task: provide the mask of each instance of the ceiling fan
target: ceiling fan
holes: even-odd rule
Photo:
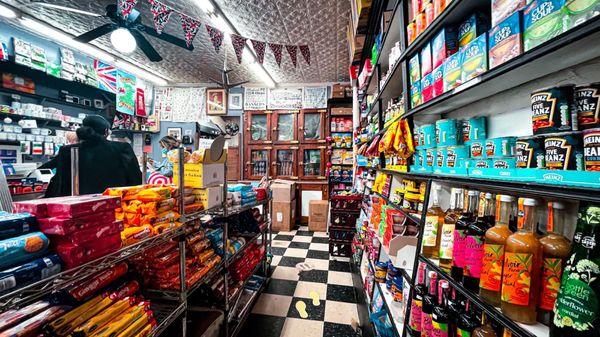
[[[102,25],[91,30],[76,37],[75,40],[83,43],[87,43],[104,35],[111,33],[111,41],[114,46],[113,37],[124,39],[133,37],[133,41],[148,58],[151,61],[158,62],[163,59],[142,33],[144,33],[190,51],[194,49],[193,45],[188,46],[184,40],[169,34],[165,33],[158,34],[154,28],[144,25],[139,11],[133,9],[126,19],[122,17],[118,11],[116,4],[110,4],[106,6],[106,12],[104,15],[70,7],[37,1],[31,1],[28,6],[38,6],[52,8],[90,16],[98,17],[105,16],[113,22]],[[126,48],[131,48],[131,42],[129,45],[125,44]]]
[[[225,54],[224,61],[224,65],[222,70],[220,70],[221,74],[221,81],[210,78],[211,81],[217,84],[218,84],[228,93],[230,88],[236,87],[246,83],[250,81],[244,81],[236,83],[229,83],[229,76],[228,74],[234,69],[227,69],[227,54]]]

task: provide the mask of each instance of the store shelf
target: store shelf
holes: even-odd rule
[[[375,282],[381,293],[383,295],[384,301],[390,315],[390,319],[393,321],[395,328],[399,335],[401,335],[404,328],[404,316],[401,303],[397,302],[393,300],[393,296],[390,291],[386,287],[384,283]]]
[[[549,327],[539,323],[532,325],[528,325],[517,323],[507,317],[497,308],[485,302],[476,294],[462,286],[462,284],[456,281],[438,266],[438,261],[428,259],[421,255],[420,255],[418,260],[425,262],[428,269],[435,271],[438,275],[448,281],[453,288],[467,298],[470,302],[474,304],[486,313],[491,318],[512,332],[512,336],[519,337],[543,337],[549,335]]]
[[[263,257],[259,262],[253,269],[252,273],[250,275],[242,284],[237,293],[233,294],[232,295],[229,300],[230,306],[230,308],[233,308],[239,299],[242,293],[244,288],[247,284],[254,274],[256,274],[264,262],[266,262],[264,255]],[[228,322],[232,320],[230,316],[227,320]],[[265,278],[265,282],[264,281],[262,285],[269,280]]]
[[[41,106],[45,102],[49,102],[66,106],[70,107],[74,107],[91,111],[98,113],[103,111],[105,109],[100,109],[90,106],[74,103],[69,102],[56,98],[48,96],[33,93],[35,94],[20,91],[2,87],[0,87],[0,94],[5,95],[17,95],[31,98],[39,100]]]
[[[377,192],[373,192],[373,195],[385,200],[387,204],[391,206],[402,213],[408,218],[416,224],[420,224],[421,219],[415,216],[415,215],[408,212],[401,206],[392,201],[387,197]]]
[[[265,226],[265,228],[255,235],[249,240],[246,240],[246,243],[237,251],[232,255],[228,257],[227,256],[228,262],[228,264],[230,264],[239,258],[243,253],[251,244],[255,242],[265,233],[269,226]]]
[[[189,298],[197,290],[203,285],[212,280],[214,276],[223,271],[224,262],[221,262],[214,267],[209,271],[198,281],[186,290],[186,298]],[[145,294],[151,299],[155,299],[177,301],[181,301],[181,292],[177,290],[168,290],[146,289]]]
[[[270,280],[265,279],[261,286],[253,295],[249,301],[249,303],[246,308],[242,313],[240,317],[238,322],[234,328],[230,333],[229,336],[234,337],[238,335],[252,310],[253,307],[260,296],[262,292],[265,289],[266,283]]]
[[[232,216],[243,212],[251,209],[258,206],[267,204],[270,200],[270,198],[266,198],[266,199],[261,200],[254,203],[242,206],[238,206],[228,207],[227,210],[227,216]]]
[[[150,336],[155,337],[159,336],[179,317],[185,312],[186,308],[186,303],[182,303],[178,305],[174,304],[162,304],[151,303],[151,309],[156,320],[157,324],[156,328],[151,332]]]
[[[4,118],[8,117],[14,120],[14,119],[18,120],[27,119],[35,120],[38,122],[45,123],[42,125],[38,125],[38,129],[39,128],[51,127],[55,129],[67,131],[72,131],[72,129],[67,127],[62,126],[63,121],[58,120],[39,117],[34,117],[26,115],[7,113],[0,112],[0,118],[4,119]],[[78,123],[68,122],[64,122],[70,125],[79,125]],[[0,89],[3,90],[5,89]]]
[[[351,97],[345,97],[343,98],[329,98],[327,102],[329,107],[329,105],[332,105],[346,104],[351,105],[353,102],[353,98]]]

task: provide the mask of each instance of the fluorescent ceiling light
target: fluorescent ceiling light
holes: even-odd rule
[[[205,12],[205,13],[210,14],[215,12],[215,8],[210,0],[196,0],[195,2],[197,6]]]
[[[0,4],[0,16],[11,19],[16,18],[16,12],[10,8]]]
[[[168,84],[167,80],[150,72],[145,70],[130,63],[122,60],[117,60],[115,64],[118,68],[130,73],[136,76],[149,81],[159,86],[165,86]]]
[[[211,20],[214,26],[218,29],[226,33],[227,34],[232,34],[235,32],[234,31],[230,24],[220,15],[214,15]]]
[[[271,77],[266,71],[262,65],[257,62],[254,62],[250,64],[250,65],[254,72],[260,79],[260,80],[264,82],[267,87],[271,88],[275,87],[275,83]]]
[[[110,39],[111,43],[116,50],[120,52],[125,54],[129,54],[136,50],[137,45],[136,41],[134,37],[128,29],[123,28],[119,28],[115,30],[110,34]]]

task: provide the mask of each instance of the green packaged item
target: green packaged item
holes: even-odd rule
[[[410,91],[411,95],[411,107],[413,108],[423,103],[422,99],[421,86],[420,80],[419,82],[412,83]]]
[[[463,55],[462,61],[461,76],[462,84],[480,75],[488,70],[488,61],[487,38],[487,34],[484,33],[469,43],[462,51]]]
[[[461,78],[462,62],[462,51],[458,51],[458,52],[448,57],[444,63],[443,68],[443,72],[444,92],[451,90],[459,86],[462,82]]]
[[[564,29],[567,30],[574,28],[574,27],[583,23],[600,14],[600,0],[567,0],[563,10],[566,16],[566,23]]]
[[[420,66],[419,55],[417,52],[409,61],[409,71],[410,83],[413,84],[419,82],[421,78],[421,73]]]
[[[61,73],[62,67],[60,64],[55,64],[51,62],[48,62],[46,66],[46,73],[49,75],[59,78],[61,77]]]
[[[462,48],[466,46],[473,41],[482,34],[488,31],[489,27],[488,20],[484,16],[479,13],[474,13],[469,17],[460,25],[458,29],[458,33],[459,47]]]
[[[534,0],[523,10],[523,20],[524,30],[523,34],[524,52],[528,51],[561,34],[564,30],[564,17],[566,14],[561,10],[565,4],[565,0]]]

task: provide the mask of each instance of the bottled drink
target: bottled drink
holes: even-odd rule
[[[470,337],[475,329],[481,325],[479,320],[472,307],[472,305],[468,300],[466,304],[465,310],[459,317],[457,324],[456,335],[458,337]]]
[[[487,230],[485,234],[484,254],[480,282],[480,296],[489,303],[495,306],[500,306],[500,297],[502,282],[502,274],[506,239],[512,234],[509,228],[510,217],[512,210],[513,197],[508,195],[497,195],[496,199],[497,203],[496,212],[496,222],[495,226]]]
[[[413,336],[420,336],[422,330],[421,328],[423,297],[426,293],[427,289],[425,283],[425,262],[420,262],[417,273],[417,284],[415,285],[413,298],[411,302],[411,306],[409,324]]]
[[[445,280],[441,280],[439,283],[439,288],[438,303],[433,309],[432,313],[433,337],[449,337],[449,313],[447,309],[448,301],[450,298],[450,290],[449,283]]]
[[[422,324],[421,325],[421,337],[433,337],[433,331],[432,318],[433,308],[437,302],[437,274],[433,271],[428,272],[429,281],[429,285],[428,292],[423,298],[422,310],[421,319]]]
[[[467,231],[466,250],[465,255],[464,278],[463,282],[465,287],[474,292],[478,292],[479,287],[482,263],[484,252],[484,245],[485,233],[494,223],[489,221],[493,213],[493,197],[491,193],[485,193],[484,197],[480,205],[477,218],[468,224]]]
[[[543,249],[543,263],[539,305],[538,320],[547,325],[552,321],[552,310],[554,306],[560,285],[563,267],[570,254],[571,245],[569,240],[562,235],[566,220],[565,204],[559,202],[549,202],[548,207],[547,235],[540,239]]]
[[[439,254],[439,266],[448,273],[450,272],[452,264],[454,235],[455,224],[462,213],[463,194],[463,190],[458,188],[451,188],[450,206],[444,217],[441,232],[441,238]]]
[[[472,337],[498,337],[498,336],[491,325],[491,324],[488,320],[487,322],[487,317],[484,312],[482,315],[482,319],[481,321],[482,325],[474,330],[472,334]]]
[[[527,324],[534,324],[536,320],[536,310],[539,292],[542,257],[542,247],[535,233],[535,228],[537,224],[537,219],[535,209],[537,203],[535,199],[525,198],[519,198],[519,217],[517,226],[518,231],[507,238],[505,248],[505,257],[503,269],[502,283],[501,306],[503,313],[511,319],[515,321]]]
[[[600,322],[598,298],[600,294],[600,248],[598,244],[600,237],[600,206],[583,206],[580,210],[579,215],[583,228],[579,243],[575,243],[573,252],[566,264],[554,309],[553,323],[550,330],[550,337],[600,337]]]
[[[477,209],[478,195],[478,191],[470,190],[467,194],[468,196],[465,210],[458,219],[455,226],[454,233],[453,256],[451,275],[457,282],[462,282],[465,263],[466,251],[467,227],[470,222],[473,221]]]
[[[439,192],[441,189],[441,185],[435,184],[432,188],[432,199],[431,206],[427,211],[423,233],[422,252],[424,256],[430,259],[438,259],[439,255],[441,238],[441,223],[443,223],[445,213],[439,205]]]
[[[447,308],[449,320],[449,325],[450,337],[454,337],[456,334],[457,325],[460,315],[462,311],[465,306],[465,302],[460,294],[454,289],[452,289],[452,296],[447,302]]]

